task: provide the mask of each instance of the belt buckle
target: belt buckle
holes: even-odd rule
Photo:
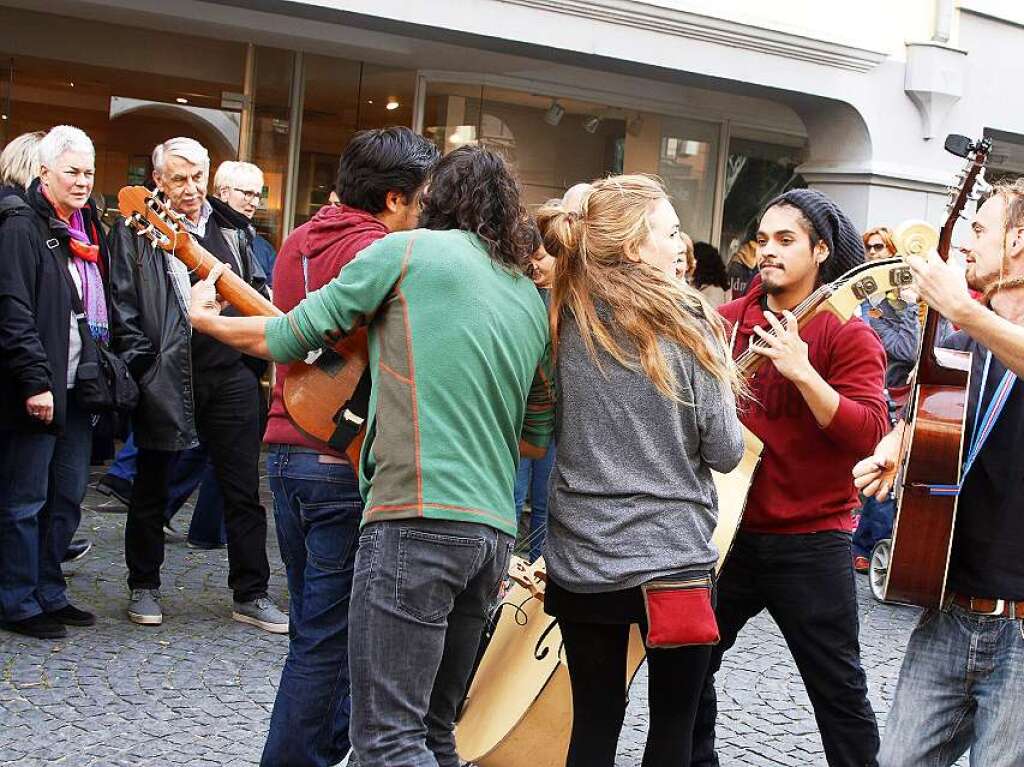
[[[969,608],[972,613],[987,616],[1000,616],[1005,611],[1006,603],[1004,599],[995,599],[995,608],[991,611],[985,611],[975,610],[974,605],[974,597],[969,597]]]

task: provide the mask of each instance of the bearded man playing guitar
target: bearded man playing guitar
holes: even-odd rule
[[[949,766],[970,749],[971,764],[980,767],[1016,767],[1024,762],[1024,555],[1024,392],[1014,376],[1024,372],[1024,182],[998,186],[972,219],[969,243],[961,248],[967,258],[966,278],[936,255],[908,258],[924,301],[961,329],[943,340],[941,346],[973,353],[965,435],[975,435],[977,422],[993,424],[960,482],[951,556],[942,608],[925,610],[909,641],[880,755],[881,767]],[[899,450],[907,425],[903,421],[877,445],[874,454],[854,466],[855,483],[866,494],[884,497],[893,486]],[[968,286],[982,292],[987,306],[970,297]]]
[[[858,611],[851,554],[851,513],[858,500],[849,474],[860,450],[875,443],[889,425],[884,394],[885,355],[877,335],[857,317],[847,322],[821,311],[798,330],[794,311],[822,282],[830,282],[864,260],[864,245],[857,231],[836,204],[818,191],[799,189],[774,199],[763,214],[757,235],[760,276],[744,297],[718,308],[732,328],[734,358],[750,347],[768,359],[749,381],[753,399],[740,407],[741,422],[765,443],[762,462],[754,478],[740,530],[720,576],[716,613],[722,640],[713,652],[695,729],[692,766],[708,767],[720,764],[714,748],[716,704],[713,676],[745,623],[766,608],[780,628],[795,659],[813,705],[829,766],[863,767],[877,764],[878,732],[860,659]]]

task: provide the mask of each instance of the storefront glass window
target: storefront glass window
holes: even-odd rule
[[[0,122],[0,145],[28,130],[46,130],[58,123],[72,124],[84,130],[93,140],[97,153],[96,190],[113,209],[117,192],[123,185],[148,183],[151,177],[150,156],[155,145],[173,136],[189,136],[201,142],[209,151],[213,165],[237,155],[245,45],[172,33],[152,31],[6,8],[4,15],[4,40],[0,58],[0,100],[4,117]],[[129,70],[123,62],[133,62]]]
[[[725,262],[745,243],[754,238],[762,209],[771,199],[789,188],[807,186],[802,177],[795,173],[795,168],[803,161],[804,151],[801,147],[733,135],[730,141],[725,181],[722,234],[720,242],[720,251]]]
[[[708,239],[712,230],[717,168],[719,128],[717,124],[640,112],[569,98],[552,98],[524,92],[470,84],[429,83],[425,107],[424,132],[444,152],[469,142],[501,150],[517,168],[528,204],[535,205],[562,194],[571,185],[617,173],[650,173],[662,176],[685,229],[698,239]]]
[[[283,237],[284,221],[283,217],[288,165],[289,134],[292,128],[290,104],[294,53],[286,50],[259,47],[256,52],[252,149],[251,162],[260,167],[264,175],[264,194],[262,203],[254,218],[257,228],[277,249]]]
[[[516,167],[528,205],[537,205],[551,198],[561,196],[566,188],[576,183],[623,171],[624,146],[628,116],[627,112],[589,102],[565,98],[553,99],[523,92],[476,85],[432,83],[427,92],[424,133],[435,141],[441,151],[446,152],[465,144],[479,144],[500,151]]]
[[[335,182],[339,155],[357,130],[398,125],[410,126],[415,82],[415,71],[307,54],[304,58],[305,83],[302,134],[299,162],[294,227],[303,224],[326,202]]]

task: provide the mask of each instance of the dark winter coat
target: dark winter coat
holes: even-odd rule
[[[38,179],[26,190],[7,188],[0,192],[0,428],[29,432],[59,433],[65,422],[67,403],[67,371],[72,303],[71,288],[66,277],[70,255],[68,226],[57,215],[42,193]],[[27,415],[25,402],[29,397],[51,390],[54,400],[54,418],[49,426]],[[101,273],[106,274],[109,255],[95,209],[90,201],[82,211],[87,228],[97,231],[101,257]]]

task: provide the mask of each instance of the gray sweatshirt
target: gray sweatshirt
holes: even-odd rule
[[[556,414],[557,456],[550,487],[548,533],[543,551],[549,575],[563,588],[579,593],[600,592],[630,588],[657,577],[694,569],[710,569],[719,555],[711,540],[717,519],[717,496],[710,470],[729,473],[739,462],[743,453],[743,440],[733,395],[699,364],[691,351],[663,340],[661,349],[676,377],[682,403],[661,395],[642,370],[628,370],[599,348],[600,370],[587,353],[575,323],[570,319],[562,325],[556,372],[560,399]]]

